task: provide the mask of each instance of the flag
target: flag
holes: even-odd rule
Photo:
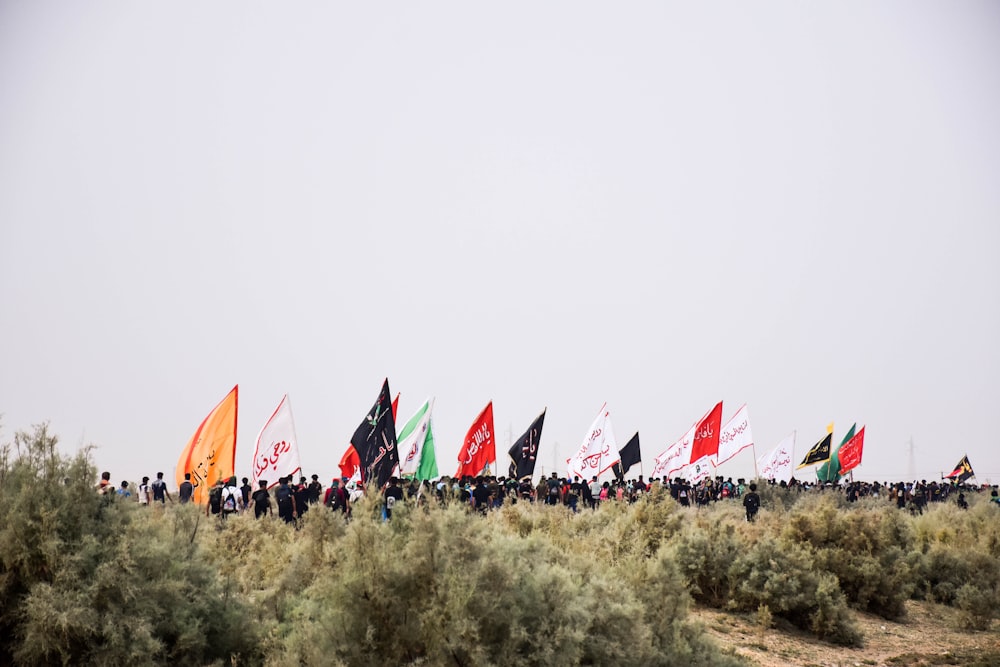
[[[665,476],[672,477],[677,472],[682,470],[690,461],[691,452],[698,423],[696,422],[682,438],[670,446],[654,459],[654,466],[651,475],[651,480]]]
[[[945,476],[946,478],[955,480],[961,483],[974,476],[974,472],[972,468],[971,464],[967,455],[965,455],[959,462],[951,473]]]
[[[353,445],[348,445],[347,449],[340,460],[339,465],[342,477],[352,478],[357,474],[360,467],[360,460],[356,451]]]
[[[417,480],[427,480],[436,479],[439,475],[439,471],[437,466],[432,424],[432,421],[428,426],[428,434],[421,451],[420,460],[416,473]]]
[[[836,449],[832,452],[829,460],[817,469],[817,477],[820,482],[837,482],[843,473],[837,471],[841,470],[839,455],[840,449],[855,436],[856,423],[853,424]]]
[[[612,468],[617,479],[622,479],[632,466],[641,463],[641,458],[639,442],[639,435],[637,431],[636,433],[620,451],[619,449],[620,462]]]
[[[839,451],[839,475],[843,475],[859,465],[862,461],[865,427],[862,427],[858,434],[853,436],[845,443],[840,446]],[[853,426],[851,431],[853,434]]]
[[[434,460],[433,437],[431,426],[431,414],[434,400],[429,398],[404,426],[397,439],[398,443],[397,448],[400,460],[400,475],[405,476],[416,476],[422,480],[431,477],[421,477],[417,474],[423,463],[423,458],[427,452],[425,448],[428,442],[430,443],[430,457],[424,468],[433,468],[434,472],[433,477],[437,476],[436,460]]]
[[[208,415],[202,422],[183,450],[176,467],[176,479],[178,486],[183,482],[185,473],[190,473],[193,490],[192,500],[196,503],[206,502],[210,488],[220,478],[227,479],[234,474],[235,451],[237,431],[238,397],[238,384],[229,393]]]
[[[828,460],[831,454],[831,448],[832,434],[828,433],[825,437],[814,445],[809,451],[801,463],[796,467],[798,469]]]
[[[688,463],[693,463],[703,457],[709,457],[716,456],[719,448],[723,405],[721,400],[697,425]]]
[[[684,470],[682,476],[690,483],[696,483],[710,476],[712,468],[710,464],[711,462],[711,457],[706,455],[689,464]]]
[[[511,459],[508,476],[517,480],[531,479],[536,462],[539,443],[544,421],[546,410],[543,411],[527,430],[511,447],[508,453]]]
[[[620,458],[609,414],[605,404],[601,409],[587,433],[580,447],[574,456],[567,460],[569,477],[576,476],[589,481],[593,476],[598,476],[619,462]]]
[[[481,475],[488,465],[496,460],[496,452],[495,448],[493,410],[492,401],[490,401],[484,409],[477,417],[467,433],[463,444],[458,456],[459,467],[455,477],[460,479],[464,476],[476,476]]]
[[[794,431],[778,444],[775,449],[759,458],[757,462],[758,474],[763,479],[782,481],[788,482],[792,476],[792,463],[793,459],[796,433]]]
[[[254,456],[251,487],[256,489],[260,480],[265,478],[268,482],[268,488],[277,485],[279,478],[301,473],[300,457],[290,403],[287,393],[261,430],[257,438]]]
[[[349,444],[338,465],[340,469],[342,477],[352,478],[359,472],[360,466],[360,460],[353,444]],[[395,422],[400,394],[398,392],[397,395],[393,400],[392,407],[393,420]]]
[[[752,447],[754,443],[746,404],[744,404],[722,429],[719,439],[719,444],[717,456],[718,466],[729,460],[746,448]]]
[[[377,401],[356,430],[351,441],[359,457],[362,480],[364,484],[375,484],[377,488],[382,488],[388,481],[399,462],[394,421],[393,417],[388,380],[386,379],[379,394]]]

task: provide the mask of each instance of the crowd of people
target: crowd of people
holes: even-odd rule
[[[442,477],[436,481],[392,478],[381,492],[383,518],[389,520],[396,503],[462,503],[481,513],[519,502],[563,507],[572,512],[595,509],[605,502],[633,503],[646,496],[667,493],[682,506],[704,507],[719,501],[741,501],[749,522],[755,519],[762,502],[756,484],[741,478],[710,477],[693,484],[682,478],[668,478],[644,480],[643,476],[599,482],[597,478],[561,477],[552,473],[536,482],[490,475],[459,478]],[[334,477],[329,486],[324,486],[315,474],[309,479],[303,475],[296,483],[292,476],[282,477],[272,489],[263,479],[254,490],[246,476],[239,487],[235,476],[219,480],[209,492],[205,510],[207,516],[216,515],[222,521],[234,514],[252,511],[257,520],[274,515],[288,523],[295,523],[313,507],[320,506],[350,516],[353,504],[364,494],[363,485],[346,477]],[[941,481],[820,483],[793,479],[788,482],[767,481],[762,483],[800,493],[819,492],[840,493],[851,504],[865,498],[884,498],[899,508],[922,514],[929,503],[948,502],[953,496],[958,507],[969,508],[965,493],[990,491],[990,502],[1000,507],[997,487],[977,486]],[[99,494],[137,501],[141,506],[174,501],[160,472],[152,482],[146,476],[133,492],[126,480],[117,488],[111,483],[110,473],[104,472],[96,487]],[[177,490],[177,502],[183,504],[192,501],[194,489],[188,474]]]

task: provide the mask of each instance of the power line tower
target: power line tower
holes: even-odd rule
[[[909,482],[916,478],[915,453],[914,441],[912,436],[911,436],[906,446],[907,450],[907,476]]]

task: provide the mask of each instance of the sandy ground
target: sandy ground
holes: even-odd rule
[[[754,664],[766,667],[851,667],[867,665],[886,666],[975,665],[979,667],[1000,667],[1000,622],[995,621],[990,631],[970,633],[953,629],[951,622],[954,612],[945,606],[911,601],[906,603],[907,617],[900,622],[891,622],[876,616],[859,613],[855,615],[864,637],[864,646],[859,649],[844,648],[827,644],[789,626],[763,630],[755,624],[753,616],[741,616],[698,607],[692,609],[692,615],[703,623],[708,633],[722,646],[731,648]]]

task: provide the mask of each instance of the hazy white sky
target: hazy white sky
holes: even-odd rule
[[[548,406],[539,461],[547,471],[574,452],[606,400],[621,444],[638,429],[646,465],[720,399],[726,418],[747,401],[759,456],[795,428],[800,457],[835,420],[837,441],[852,422],[867,425],[863,478],[938,477],[967,452],[980,480],[1000,481],[1000,445],[995,427],[1000,395],[1000,5],[994,2],[260,3],[1,1],[0,8],[0,439],[47,419],[70,452],[82,441],[97,443],[96,462],[117,480],[173,470],[181,449],[205,415],[238,382],[241,389],[236,472],[249,476],[255,436],[286,391],[291,396],[305,472],[328,478],[387,375],[403,421],[433,394],[440,469],[452,473],[459,444],[475,415],[492,398],[502,448]],[[733,476],[753,472],[748,452],[722,469]]]

